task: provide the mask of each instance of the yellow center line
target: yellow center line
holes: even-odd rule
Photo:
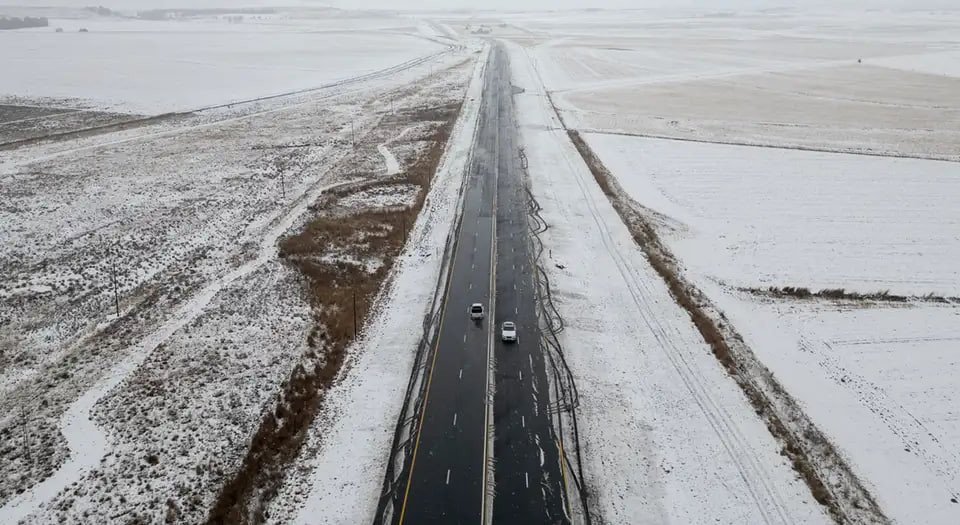
[[[411,482],[418,451],[424,421],[429,399],[429,395],[432,383],[432,379],[438,353],[445,316],[448,305],[449,296],[457,255],[459,249],[462,230],[462,217],[461,217],[456,240],[454,247],[453,256],[449,270],[443,302],[439,327],[437,333],[437,339],[435,343],[433,357],[431,361],[431,367],[424,399],[423,407],[420,415],[415,446],[413,454],[402,506],[399,524],[402,525],[408,500]]]

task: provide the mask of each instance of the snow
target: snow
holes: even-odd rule
[[[960,441],[960,362],[955,351],[960,338],[960,309],[955,306],[928,306],[860,308],[855,306],[782,303],[761,303],[717,288],[710,293],[757,354],[793,396],[801,400],[807,413],[851,462],[858,475],[865,480],[884,511],[895,522],[906,523],[955,524],[958,505],[950,501],[960,496],[960,463],[954,445]]]
[[[300,292],[302,283],[275,259],[275,240],[297,224],[302,211],[329,185],[349,182],[352,176],[334,169],[350,152],[351,122],[359,137],[374,136],[374,144],[386,138],[372,131],[392,103],[404,108],[450,103],[470,71],[461,65],[470,53],[458,51],[414,67],[345,87],[210,112],[168,124],[22,148],[5,155],[0,170],[6,198],[0,212],[2,290],[18,293],[0,295],[0,389],[0,413],[26,406],[33,453],[26,457],[22,446],[4,448],[0,484],[1,514],[34,522],[109,521],[119,508],[144,516],[155,512],[157,493],[177,501],[185,521],[201,519],[225,478],[237,467],[263,408],[306,347],[306,333],[312,321]],[[381,160],[375,151],[353,162],[366,174]],[[113,317],[112,269],[116,270],[122,313]],[[20,418],[5,419],[0,433],[20,432]],[[149,453],[162,458],[158,466],[143,462]],[[231,395],[223,397],[223,380],[232,381]],[[278,170],[284,170],[286,194],[281,191]],[[18,488],[31,490],[16,498]]]
[[[383,156],[386,167],[386,176],[395,175],[401,172],[400,165],[396,158],[386,144],[382,144],[377,147],[379,153]]]
[[[813,289],[842,288],[868,293],[887,290],[899,294],[960,296],[960,212],[955,197],[960,194],[960,163],[722,145],[587,133],[587,141],[636,202],[677,222],[675,231],[666,234],[675,255],[701,280],[718,280],[735,287],[803,286]]]
[[[84,474],[97,465],[107,452],[107,436],[90,420],[90,412],[94,405],[124,380],[141,365],[146,357],[178,331],[201,315],[214,296],[226,287],[276,258],[276,242],[323,192],[337,185],[317,187],[307,192],[261,239],[257,257],[209,284],[179,309],[172,318],[138,344],[93,387],[84,393],[67,411],[61,421],[61,431],[70,449],[70,459],[50,477],[26,491],[3,507],[4,516],[18,521],[36,511],[41,503],[49,500],[64,488],[79,480]]]
[[[269,509],[270,523],[351,523],[372,521],[382,485],[385,462],[389,456],[397,416],[413,363],[414,351],[423,333],[423,319],[430,311],[435,287],[423,283],[437,283],[441,275],[441,257],[458,213],[460,190],[479,112],[482,64],[487,60],[480,55],[457,122],[424,207],[411,231],[410,238],[394,269],[391,287],[378,304],[382,305],[365,329],[360,340],[350,351],[349,373],[328,391],[323,413],[315,421],[297,467],[292,469],[282,490]]]
[[[90,319],[99,319],[113,300],[112,276],[115,265],[123,307],[142,301],[150,282],[158,279],[192,288],[208,277],[225,273],[224,260],[235,255],[248,256],[246,244],[257,240],[281,210],[325,175],[325,164],[339,159],[332,147],[346,135],[337,129],[354,116],[348,113],[332,115],[323,103],[315,103],[257,116],[258,132],[248,133],[249,119],[224,120],[193,127],[131,132],[124,138],[104,137],[81,146],[72,142],[21,150],[6,155],[2,175],[9,192],[6,207],[0,209],[0,233],[3,237],[0,262],[5,267],[3,287],[17,289],[26,284],[49,286],[59,295],[75,293],[79,300],[67,311],[48,312],[28,296],[0,304],[0,312],[12,325],[0,328],[0,337],[15,336],[37,367],[56,361],[71,350],[72,335]],[[324,136],[331,144],[290,154],[256,147],[291,140],[310,140]],[[267,169],[280,159],[292,168],[285,178],[287,197],[281,195],[276,173]],[[51,338],[31,333],[32,323],[53,326],[59,337]],[[181,294],[169,290],[173,301]]]
[[[596,498],[592,508],[608,523],[621,523],[826,523],[830,520],[779,452],[779,447],[738,388],[722,369],[685,312],[677,305],[598,186],[551,110],[526,49],[509,45],[515,84],[526,90],[517,97],[521,141],[526,149],[533,193],[543,208],[542,215],[550,228],[541,236],[549,257],[547,267],[555,302],[566,324],[560,338],[581,397],[578,417],[587,486]]]
[[[869,60],[869,64],[916,72],[955,77],[960,77],[960,52],[951,52],[932,53],[895,57],[888,57]]]
[[[660,233],[696,284],[722,309],[748,345],[848,459],[890,518],[903,522],[954,523],[957,507],[949,501],[960,493],[960,463],[950,445],[960,440],[960,383],[955,348],[960,336],[960,308],[955,305],[820,303],[814,301],[760,300],[737,289],[795,286],[817,289],[838,288],[869,293],[888,289],[903,296],[960,295],[960,212],[953,201],[960,190],[960,163],[696,143],[588,133],[587,140],[632,199],[661,217]]]
[[[386,29],[331,30],[316,27],[309,19],[296,25],[272,24],[228,24],[209,20],[156,22],[111,19],[96,21],[52,21],[66,30],[56,34],[51,27],[41,31],[0,31],[0,69],[18,74],[5,76],[0,95],[80,99],[85,104],[127,112],[152,114],[186,110],[313,87],[381,69],[442,50],[443,46],[415,36]],[[89,33],[78,33],[73,27],[88,27]]]
[[[960,163],[926,159],[960,160],[955,146],[960,140],[957,13],[878,13],[825,16],[734,13],[718,18],[625,20],[620,24],[547,19],[525,23],[537,34],[511,37],[524,44],[568,125],[586,132],[586,140],[659,231],[688,280],[700,288],[743,337],[745,343],[837,449],[893,522],[955,523],[960,492],[960,467],[953,447],[958,441],[957,304],[857,302],[758,298],[739,289],[788,286],[902,294],[956,296],[960,291],[960,216],[954,201],[960,190]],[[565,269],[550,277],[573,314],[564,337],[605,351],[586,359],[571,355],[573,370],[615,370],[626,378],[642,375],[652,387],[664,366],[655,363],[635,369],[609,356],[624,343],[608,341],[610,331],[624,331],[636,318],[629,297],[605,297],[609,279],[584,278],[603,269],[603,263],[582,264],[581,259],[602,250],[592,233],[579,233],[577,247],[562,247],[581,230],[562,226],[590,214],[576,207],[555,214],[545,240]],[[550,162],[558,153],[542,160],[549,183],[537,195],[547,211],[552,199],[567,206],[570,191],[556,180],[580,160]],[[696,503],[672,508],[669,491],[643,490],[656,496],[663,521],[697,521],[680,513]],[[601,511],[613,522],[636,522],[623,511],[652,505],[633,501],[619,510],[603,500],[610,489],[600,484]],[[593,443],[587,434],[588,455],[603,457],[604,478],[625,452],[605,456],[615,445]],[[621,379],[617,410],[657,414],[657,410],[634,405]],[[603,417],[605,436],[613,435],[630,418],[618,412]],[[608,378],[597,372],[579,383],[585,398]],[[547,139],[538,136],[527,151],[537,191],[536,151]],[[641,296],[654,304],[670,305],[670,298],[647,289]],[[645,261],[625,259],[621,271],[643,273]],[[665,441],[646,422],[647,449]],[[619,252],[633,245],[626,234],[607,243]],[[719,521],[753,523],[759,518],[719,516]],[[616,487],[651,485],[649,479],[629,479]],[[589,289],[597,314],[590,313],[581,292]],[[590,422],[592,407],[585,399],[581,414]],[[671,399],[656,389],[651,404]],[[681,434],[704,426],[693,423],[675,431]],[[592,329],[578,340],[580,322]],[[644,357],[644,338],[635,336]],[[528,129],[527,135],[550,133]]]
[[[121,511],[132,518],[157,515],[158,498],[165,506],[178,508],[183,521],[195,522],[202,519],[225,472],[236,470],[248,437],[257,425],[264,400],[273,394],[299,355],[313,320],[309,308],[302,299],[298,274],[272,259],[254,271],[225,286],[193,321],[181,327],[96,405],[75,406],[67,417],[76,414],[80,421],[66,424],[86,427],[97,445],[109,446],[107,455],[81,440],[73,458],[54,478],[67,477],[79,463],[90,469],[79,482],[66,487],[59,497],[44,505],[44,512],[30,517],[29,523],[109,522]]]
[[[569,127],[581,129],[728,143],[753,144],[955,160],[960,160],[954,145],[960,142],[960,83],[957,66],[960,35],[955,29],[958,15],[900,14],[880,13],[860,14],[840,13],[833,17],[735,13],[722,17],[635,18],[587,20],[579,24],[542,21],[533,25],[536,35],[510,37],[530,47],[536,65]]]
[[[384,187],[378,186],[354,193],[342,199],[340,203],[345,206],[352,207],[366,206],[377,207],[412,206],[419,193],[419,187],[414,185],[393,185]]]

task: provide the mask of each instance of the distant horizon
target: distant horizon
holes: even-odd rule
[[[482,2],[478,0],[422,0],[414,2],[401,0],[341,0],[325,1],[303,0],[251,0],[238,3],[225,0],[29,0],[16,3],[0,3],[0,13],[6,8],[78,8],[101,6],[120,11],[159,9],[250,8],[264,7],[281,8],[311,7],[320,8],[327,7],[350,10],[405,11],[470,11],[489,12],[493,11],[512,12],[588,10],[675,10],[709,12],[732,10],[753,11],[778,9],[822,11],[826,10],[859,11],[884,10],[916,11],[921,10],[959,10],[960,6],[949,0],[869,0],[865,2],[856,0],[724,0],[707,6],[696,0],[593,0],[490,0]]]

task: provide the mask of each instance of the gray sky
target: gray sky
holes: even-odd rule
[[[940,8],[957,7],[960,3],[956,0],[414,0],[331,0],[328,4],[343,7],[395,8],[406,7],[429,9],[456,8],[499,9],[525,9],[536,10],[582,8],[667,8],[671,7],[698,8],[705,10],[744,9],[760,9],[773,7],[816,8],[836,7],[865,9],[876,8]]]
[[[176,7],[278,6],[289,5],[328,5],[344,8],[402,9],[428,9],[461,8],[518,10],[523,9],[535,10],[585,8],[663,8],[670,7],[699,8],[710,11],[729,9],[752,9],[778,7],[810,8],[819,10],[830,7],[869,9],[874,8],[948,8],[960,5],[957,0],[327,0],[323,1],[303,0],[0,0],[0,10],[5,5],[34,6],[57,6],[80,7],[91,5],[100,5],[120,9],[143,9],[153,7],[167,8]]]

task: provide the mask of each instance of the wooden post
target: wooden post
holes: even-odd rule
[[[21,402],[21,415],[22,419],[23,439],[23,444],[24,454],[28,460],[32,459],[28,443],[27,424],[26,412],[25,408],[25,404]]]
[[[115,258],[111,259],[112,263],[112,277],[115,300],[116,316],[119,320],[119,313],[120,315],[119,306],[118,283],[117,279],[116,270],[116,262]]]

